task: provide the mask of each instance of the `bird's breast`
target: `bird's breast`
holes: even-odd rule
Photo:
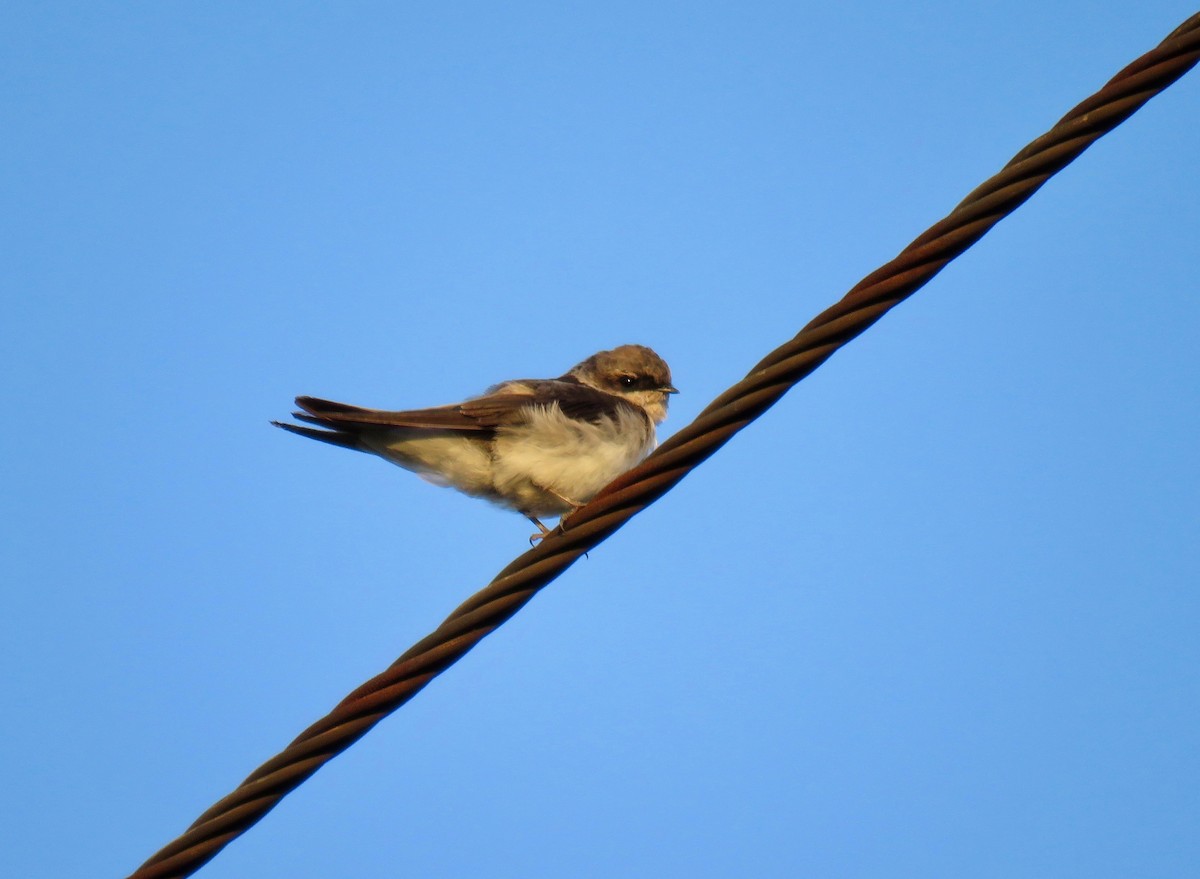
[[[554,503],[553,495],[580,504],[589,500],[604,486],[642,460],[656,446],[653,424],[645,414],[630,406],[619,407],[612,416],[590,421],[571,418],[554,405],[546,407],[532,407],[525,422],[499,430],[493,444],[495,490],[504,495],[541,489],[553,494],[543,500],[542,513],[555,515],[569,510],[560,502]]]

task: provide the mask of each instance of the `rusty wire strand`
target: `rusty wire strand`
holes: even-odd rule
[[[817,316],[796,337],[769,354],[741,381],[716,398],[693,422],[668,439],[646,461],[617,479],[534,548],[511,562],[490,584],[463,603],[435,631],[408,650],[385,671],[352,692],[327,715],[304,731],[282,752],[255,770],[243,783],[201,815],[185,833],[152,856],[129,879],[161,879],[191,875],[333,757],[342,752],[513,615],[541,589],[679,481],[840,348],[921,287],[1099,138],[1188,71],[1200,58],[1200,17],[1197,13],[1155,48],[1126,67],[1098,92],[1075,107],[1048,132],[1020,151],[1002,170],[968,195],[949,215],[920,236],[891,261],[859,282],[843,299]]]

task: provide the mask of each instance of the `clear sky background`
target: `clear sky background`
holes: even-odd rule
[[[593,351],[629,341],[651,345],[671,363],[680,390],[665,432],[675,431],[764,355],[946,212],[1011,155],[1195,11],[1188,2],[610,3],[8,3],[0,36],[4,423],[0,642],[4,706],[0,875],[19,877],[119,876],[129,872],[359,683],[382,669],[527,546],[524,519],[429,484],[380,462],[271,429],[300,392],[386,408],[450,403],[505,377],[557,375]],[[202,876],[641,877],[1195,877],[1200,869],[1200,74],[1194,72],[1093,148],[920,293],[846,348],[766,415],[211,862]]]

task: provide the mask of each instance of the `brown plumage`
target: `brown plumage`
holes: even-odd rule
[[[521,511],[546,532],[537,516],[562,514],[589,500],[602,486],[644,457],[655,446],[655,423],[665,418],[667,396],[675,392],[667,365],[649,347],[629,345],[595,354],[558,379],[508,381],[494,387],[485,395],[456,404],[417,410],[377,410],[306,396],[297,397],[295,419],[317,427],[272,422],[287,431],[335,445],[376,454],[432,481]]]

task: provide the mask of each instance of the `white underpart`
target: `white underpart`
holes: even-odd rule
[[[622,407],[613,418],[603,418],[596,422],[582,421],[565,416],[557,405],[531,408],[529,421],[520,426],[499,431],[494,444],[494,487],[508,505],[534,516],[559,515],[572,509],[570,502],[584,504],[616,477],[642,460],[656,445],[655,429],[643,414],[631,408]]]
[[[487,496],[492,487],[492,460],[485,442],[456,431],[433,431],[425,429],[394,428],[377,434],[364,434],[363,440],[381,456],[439,486],[455,488],[472,495]]]
[[[562,515],[572,509],[572,503],[584,504],[616,477],[642,460],[657,445],[653,424],[637,409],[621,407],[614,417],[591,422],[568,418],[557,405],[529,407],[529,418],[520,425],[501,429],[492,441],[455,432],[397,428],[362,438],[376,453],[438,485],[447,486],[537,517]]]

